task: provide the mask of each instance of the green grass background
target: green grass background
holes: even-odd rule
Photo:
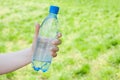
[[[120,25],[120,1],[118,0],[0,0],[0,53],[4,53],[11,52],[23,49],[30,46],[32,42],[34,33],[34,26],[35,22],[42,23],[43,19],[48,15],[48,9],[50,5],[57,5],[60,7],[60,11],[58,16],[60,25],[59,27],[60,33],[61,31],[63,35],[62,38],[63,43],[59,46],[60,50],[57,57],[53,59],[53,61],[48,72],[44,73],[40,72],[36,72],[31,68],[31,64],[24,67],[18,70],[4,75],[0,75],[0,80],[120,80]]]

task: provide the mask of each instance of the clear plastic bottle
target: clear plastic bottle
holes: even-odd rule
[[[51,49],[53,46],[51,43],[52,40],[55,39],[56,35],[58,31],[58,23],[57,16],[59,9],[59,7],[55,6],[50,6],[49,14],[45,19],[41,25],[40,31],[39,34],[36,45],[32,60],[32,65],[35,71],[36,69],[36,71],[43,70],[41,71],[46,72],[48,69],[50,65],[52,60]]]

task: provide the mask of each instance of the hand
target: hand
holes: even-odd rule
[[[57,37],[56,39],[52,41],[52,43],[54,46],[51,50],[52,54],[50,54],[54,57],[56,57],[58,55],[55,53],[59,51],[59,48],[57,46],[61,44],[61,42],[60,38],[62,35],[63,34],[59,33],[58,32]],[[39,34],[40,26],[39,24],[36,24],[35,30],[35,34],[34,39],[32,46],[32,51],[34,51],[36,42]]]

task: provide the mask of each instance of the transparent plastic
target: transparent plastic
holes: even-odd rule
[[[35,70],[37,71],[42,70],[44,72],[48,71],[50,65],[52,61],[51,49],[53,46],[51,43],[55,38],[58,31],[58,25],[57,14],[51,13],[49,13],[49,14],[45,19],[41,25],[41,26],[38,39],[37,38],[37,42],[34,53],[32,60],[32,65],[34,69]]]

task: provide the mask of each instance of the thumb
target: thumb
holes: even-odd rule
[[[40,25],[37,23],[35,26],[35,34],[34,39],[36,40],[39,34]]]
[[[34,52],[36,42],[39,34],[40,26],[38,23],[35,25],[35,33],[32,45],[32,49]]]

